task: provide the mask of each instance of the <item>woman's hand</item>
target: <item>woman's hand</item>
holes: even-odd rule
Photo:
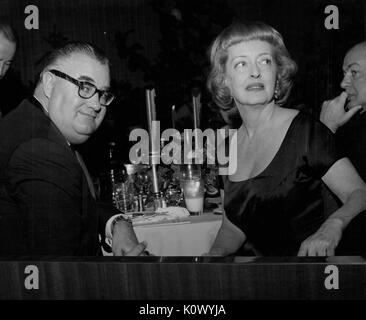
[[[343,228],[343,222],[339,219],[327,219],[317,232],[310,236],[305,240],[304,240],[301,245],[297,256],[333,256],[335,253],[335,249],[341,240]]]

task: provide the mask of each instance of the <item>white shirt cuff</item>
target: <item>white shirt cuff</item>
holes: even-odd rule
[[[112,237],[113,239],[112,232],[112,223],[116,217],[117,218],[119,216],[123,216],[123,214],[117,214],[109,218],[109,219],[106,224],[105,231],[106,243],[110,246],[112,246]]]

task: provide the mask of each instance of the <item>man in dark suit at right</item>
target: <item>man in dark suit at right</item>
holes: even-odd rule
[[[344,58],[343,67],[344,76],[341,85],[343,91],[341,95],[332,100],[323,102],[320,119],[324,124],[336,134],[336,139],[340,149],[346,154],[354,165],[363,180],[366,180],[366,147],[365,143],[366,139],[366,105],[366,41],[356,45],[349,50]]]
[[[88,43],[75,42],[53,51],[46,61],[33,97],[25,100],[0,122],[0,255],[8,254],[27,255],[67,255],[90,256],[101,254],[101,244],[106,244],[105,238],[110,240],[114,255],[142,255],[147,244],[138,242],[131,224],[122,218],[119,211],[109,205],[97,204],[91,179],[76,147],[87,140],[99,127],[113,98],[109,88],[110,84],[109,61],[101,51]]]
[[[323,102],[320,119],[329,129],[335,133],[337,146],[344,155],[349,158],[364,181],[366,181],[366,82],[366,42],[362,42],[352,47],[347,53],[343,62],[343,70],[344,76],[340,86],[344,90],[337,98]],[[364,253],[366,249],[366,213],[364,212],[352,221],[352,228],[347,228],[353,232],[349,232],[344,236],[350,239],[348,243],[353,244],[344,250],[349,252],[356,251],[358,245],[363,246]],[[334,203],[328,198],[328,206],[334,206]]]

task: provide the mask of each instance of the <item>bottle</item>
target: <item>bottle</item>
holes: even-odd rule
[[[118,160],[116,147],[116,143],[112,140],[108,145],[108,166],[109,188],[109,199],[113,204],[116,208],[122,211],[130,210],[129,188],[129,184],[125,182],[127,182],[127,176],[126,172],[123,167]]]
[[[138,211],[145,211],[145,209],[143,199],[143,193],[141,190],[138,196]]]
[[[113,186],[115,179],[116,168],[116,163],[114,155],[115,142],[110,142],[107,147],[107,151],[105,154],[105,159],[104,166],[102,172],[100,176],[101,184],[100,182],[101,188],[101,201],[106,202],[113,203]]]
[[[114,152],[115,154],[115,142],[111,141],[108,145],[108,168],[109,188],[109,197],[112,202],[116,207],[117,205],[115,196],[115,192],[116,170],[116,162]]]

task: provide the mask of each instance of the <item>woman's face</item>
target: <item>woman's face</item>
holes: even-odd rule
[[[228,48],[228,59],[226,65],[225,83],[229,89],[237,105],[265,105],[273,100],[276,80],[277,68],[274,57],[272,45],[267,42],[259,40],[251,40],[236,44]]]

